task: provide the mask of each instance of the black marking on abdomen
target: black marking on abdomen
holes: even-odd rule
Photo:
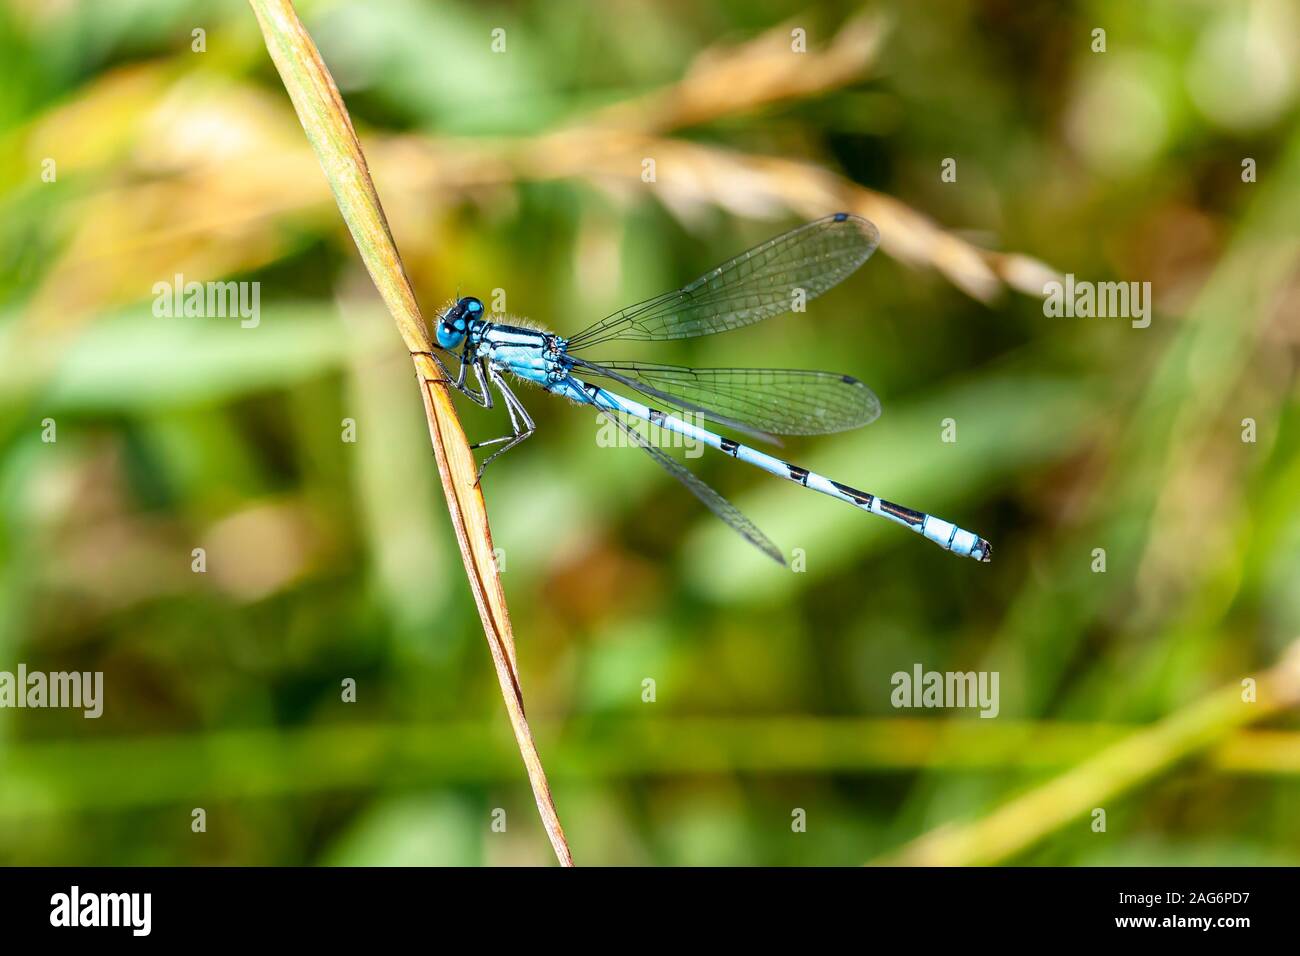
[[[790,479],[806,486],[809,474],[809,470],[795,465],[787,464],[786,466],[788,470]]]
[[[879,498],[880,509],[884,512],[905,521],[909,525],[918,526],[924,523],[926,515],[908,508],[893,503]]]
[[[725,437],[721,438],[720,447],[723,452],[735,456],[740,446],[739,443],[734,440]]]
[[[859,505],[870,508],[874,498],[872,495],[835,481],[830,482],[839,492],[852,499]]]

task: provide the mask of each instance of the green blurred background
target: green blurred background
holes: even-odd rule
[[[1273,670],[1300,634],[1300,411],[1295,378],[1300,330],[1300,13],[1292,2],[793,4],[770,1],[470,3],[324,1],[298,5],[349,105],[400,249],[427,314],[454,295],[505,293],[509,311],[565,333],[684,280],[797,222],[849,207],[881,226],[882,251],[807,313],[706,340],[601,355],[698,364],[833,368],[867,380],[882,398],[884,417],[859,433],[787,442],[791,460],[977,531],[994,544],[992,565],[957,559],[897,528],[710,454],[689,463],[787,550],[804,549],[805,573],[775,568],[635,450],[599,448],[593,415],[526,389],[539,433],[490,469],[485,484],[531,720],[577,862],[584,864],[854,864],[872,862],[1087,864],[1300,864],[1300,749],[1295,670]],[[553,860],[514,744],[450,527],[408,358],[364,271],[244,2],[9,0],[0,13],[0,669],[103,670],[106,713],[0,710],[0,861],[13,864],[539,864]],[[1052,272],[1153,283],[1154,320],[1045,318],[1038,293]],[[890,675],[923,667],[1000,672],[1001,715],[892,709]],[[176,276],[260,282],[261,322],[153,316],[153,285]],[[462,405],[470,440],[501,434],[506,418]],[[1062,795],[1108,814],[1101,834],[1089,812],[1051,816]],[[1235,699],[1244,677],[1263,682],[1255,704]]]

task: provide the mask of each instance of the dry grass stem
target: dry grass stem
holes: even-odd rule
[[[428,331],[390,231],[364,157],[344,103],[315,46],[289,0],[250,0],[270,53],[368,271],[413,356],[430,435],[456,536],[514,732],[546,831],[561,865],[573,863],[525,714],[518,675],[511,624],[493,552],[484,499],[476,482],[476,465],[446,386],[428,353],[431,346]]]

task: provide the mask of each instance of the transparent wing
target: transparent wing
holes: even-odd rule
[[[817,435],[853,429],[874,421],[880,414],[880,401],[864,383],[849,376],[824,371],[738,368],[703,369],[635,362],[589,362],[572,356],[581,374],[605,377],[684,410],[699,414],[712,421],[767,438],[771,435]]]
[[[801,297],[804,302],[825,292],[851,274],[872,254],[880,238],[875,226],[863,218],[839,212],[797,228],[772,239],[720,265],[683,288],[634,305],[605,318],[568,339],[569,352],[616,340],[667,340],[711,334],[751,324],[791,310]]]
[[[680,481],[716,515],[757,548],[782,565],[786,563],[779,549],[742,513],[730,502],[690,471],[660,449],[651,444],[616,413],[602,410],[601,414],[611,419],[628,436],[630,441],[642,448],[671,475]]]

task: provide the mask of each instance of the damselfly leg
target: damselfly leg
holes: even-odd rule
[[[496,387],[501,394],[511,422],[512,434],[472,444],[469,448],[474,449],[504,443],[501,447],[486,457],[479,466],[477,477],[480,482],[487,465],[524,440],[532,435],[535,430],[535,423],[523,405],[515,395],[498,370],[484,362],[489,382]],[[485,407],[492,407],[490,394],[488,394],[488,403]]]
[[[454,377],[436,350],[421,354],[429,354],[443,374],[445,383],[481,407],[488,409],[493,407],[492,399],[484,379],[480,361],[471,357],[467,348],[458,353],[460,363],[458,372]],[[469,367],[473,368],[479,391],[475,392],[466,382],[466,374]]]

